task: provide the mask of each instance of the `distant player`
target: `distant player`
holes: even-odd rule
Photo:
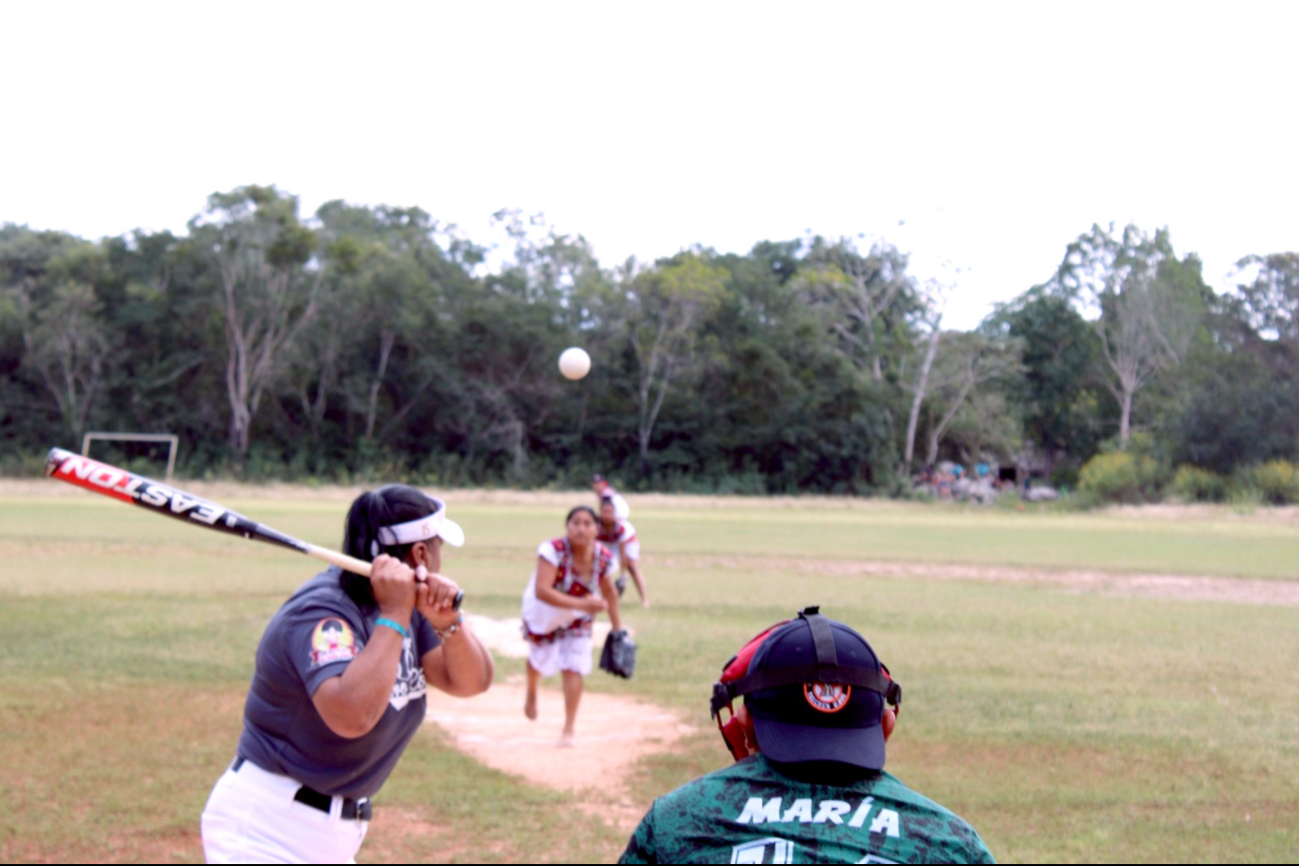
[[[747,643],[725,667],[711,704],[727,746],[738,763],[700,778],[654,801],[623,853],[620,863],[993,863],[992,856],[972,826],[945,808],[912,791],[884,770],[886,741],[895,729],[901,689],[859,633],[808,608],[793,620],[774,625]],[[721,711],[728,708],[735,714],[723,725]],[[745,703],[735,712],[731,701],[742,695]]]
[[[540,679],[561,673],[565,706],[565,723],[559,745],[573,746],[575,720],[583,688],[583,678],[591,673],[594,617],[607,610],[614,630],[621,630],[617,593],[611,581],[612,553],[596,540],[598,517],[590,507],[580,506],[571,510],[565,519],[566,535],[539,545],[535,571],[522,597],[522,614],[525,638],[529,644],[525,714],[531,720],[537,719],[537,691]]]
[[[348,511],[343,550],[350,556],[374,562],[370,579],[331,568],[302,585],[271,619],[258,648],[235,760],[213,788],[201,818],[202,841],[207,862],[352,862],[368,830],[371,801],[424,721],[428,686],[464,698],[487,690],[494,676],[491,656],[452,606],[458,585],[439,574],[443,541],[458,547],[465,541],[462,529],[446,517],[446,504],[403,484],[361,494]]]
[[[619,520],[627,520],[630,515],[630,507],[626,499],[617,492],[602,475],[597,474],[593,476],[592,486],[602,505],[606,502],[610,502],[614,505],[615,517]]]
[[[635,529],[629,520],[617,518],[616,505],[612,499],[603,499],[600,509],[600,523],[597,539],[609,549],[613,557],[611,573],[616,576],[615,585],[620,599],[624,593],[629,573],[635,582],[643,607],[649,606],[644,580],[639,567],[640,545]]]

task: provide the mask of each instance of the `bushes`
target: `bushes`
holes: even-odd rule
[[[1183,465],[1177,471],[1171,483],[1172,492],[1183,500],[1197,502],[1220,502],[1225,499],[1227,491],[1224,479],[1215,473],[1189,465]]]
[[[1239,470],[1234,477],[1234,485],[1237,495],[1255,494],[1260,501],[1274,505],[1299,504],[1299,465],[1292,462],[1277,459]]]
[[[1158,463],[1149,457],[1122,452],[1100,454],[1090,460],[1082,467],[1079,478],[1079,488],[1082,493],[1098,501],[1134,504],[1159,501],[1162,489],[1164,476]]]
[[[1170,482],[1160,462],[1146,454],[1115,451],[1098,455],[1084,465],[1080,471],[1079,490],[1090,504],[1111,503],[1139,504],[1159,501],[1167,481],[1168,492],[1185,501],[1280,505],[1299,504],[1299,464],[1278,459],[1239,469],[1229,480],[1211,471],[1190,464],[1180,466]]]
[[[1179,468],[1171,484],[1172,492],[1186,501],[1219,502],[1229,499],[1234,503],[1280,505],[1299,504],[1299,465],[1285,460],[1272,460],[1265,463],[1241,468],[1229,481],[1214,473],[1188,464]]]

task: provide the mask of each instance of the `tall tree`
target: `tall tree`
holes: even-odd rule
[[[628,335],[636,360],[636,394],[638,451],[643,471],[648,471],[652,436],[666,397],[676,380],[690,364],[700,323],[720,302],[726,292],[727,271],[707,261],[700,253],[689,252],[661,262],[653,269],[636,274],[626,286]]]
[[[105,277],[98,282],[98,294],[104,306],[106,321],[116,341],[108,404],[114,412],[106,421],[119,429],[175,433],[189,443],[220,444],[229,421],[221,375],[224,338],[219,318],[214,316],[207,275],[210,262],[197,254],[190,244],[166,231],[154,233],[138,230],[126,236],[105,239],[101,244],[107,264]]]
[[[977,332],[950,332],[944,336],[933,364],[927,395],[933,416],[927,435],[926,465],[936,462],[944,434],[976,391],[988,383],[1013,377],[1022,374],[1021,346],[1017,339]]]
[[[1109,403],[1102,390],[1100,341],[1095,329],[1061,294],[1050,292],[1046,286],[1037,286],[995,311],[986,326],[1021,341],[1024,375],[1009,382],[1008,394],[1022,417],[1024,438],[1046,459],[1049,474],[1062,462],[1077,468],[1095,453],[1102,437],[1103,421],[1100,413]]]
[[[796,288],[803,293],[809,304],[827,311],[826,323],[849,357],[877,381],[883,381],[889,359],[896,360],[898,353],[897,338],[909,319],[922,310],[922,301],[913,282],[906,274],[907,258],[890,245],[878,242],[864,255],[851,240],[844,238],[831,242],[818,237],[813,239],[795,279]]]
[[[106,361],[110,350],[109,333],[102,320],[101,309],[90,283],[69,281],[61,283],[53,289],[46,303],[32,311],[24,334],[28,363],[36,369],[58,406],[65,430],[77,441],[86,431],[90,413],[103,387]]]
[[[309,337],[310,366],[319,373],[309,399],[302,398],[316,424],[323,421],[329,394],[339,393],[348,411],[362,415],[361,439],[374,442],[381,432],[392,432],[396,425],[379,426],[381,399],[389,383],[395,356],[404,345],[416,358],[430,356],[428,343],[440,327],[438,318],[449,315],[447,307],[456,285],[469,282],[460,265],[450,262],[436,241],[440,226],[421,208],[358,207],[335,201],[324,204],[317,212],[325,259],[329,263],[321,295],[322,312],[327,308],[329,320],[349,322],[349,329],[313,329]],[[388,418],[408,415],[411,400],[420,399],[446,365],[445,357],[434,363],[417,363],[418,370],[405,370],[413,377],[400,392],[406,396],[405,406],[389,406]]]
[[[1200,277],[1200,262],[1191,255],[1184,260],[1176,259],[1166,228],[1150,236],[1131,224],[1117,234],[1112,224],[1107,231],[1096,225],[1070,245],[1054,279],[1062,291],[1099,311],[1095,325],[1100,341],[1101,355],[1110,374],[1106,384],[1120,407],[1119,446],[1125,450],[1131,436],[1134,396],[1164,370],[1179,363],[1202,316],[1206,297],[1211,294]]]
[[[314,233],[299,221],[297,198],[270,187],[251,186],[210,195],[205,213],[189,221],[190,237],[210,257],[218,278],[217,306],[224,322],[226,337],[225,383],[230,412],[229,447],[241,466],[249,450],[252,423],[263,397],[274,378],[282,372],[286,352],[315,312],[322,271],[318,261],[310,268],[316,245]]]
[[[1189,463],[1228,475],[1239,468],[1275,458],[1294,459],[1299,455],[1299,344],[1274,338],[1276,332],[1264,326],[1270,338],[1263,337],[1255,329],[1258,311],[1247,306],[1240,297],[1221,296],[1204,321],[1211,338],[1196,342],[1183,365],[1180,379],[1186,380],[1181,397],[1165,415],[1159,431],[1171,458],[1178,463]]]
[[[102,391],[112,343],[95,286],[105,271],[105,260],[98,246],[55,232],[36,232],[7,225],[0,240],[0,276],[24,344],[22,366],[32,372],[55,403],[63,433],[79,440]]]
[[[930,391],[930,378],[942,335],[941,324],[943,313],[941,309],[935,313],[929,325],[929,333],[923,342],[923,353],[919,364],[915,382],[904,384],[904,389],[910,391],[912,396],[904,442],[904,449],[901,473],[905,479],[910,476],[914,457],[917,430],[923,404]]]
[[[1237,287],[1250,323],[1261,336],[1299,345],[1299,253],[1288,252],[1263,256],[1253,255],[1241,259],[1237,264],[1237,279],[1245,279]]]

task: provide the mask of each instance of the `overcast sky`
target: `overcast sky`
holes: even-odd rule
[[[1068,242],[1098,221],[1169,227],[1177,253],[1199,253],[1210,285],[1222,291],[1232,263],[1244,255],[1299,249],[1295,35],[1299,28],[1298,3],[878,4],[710,3],[263,3],[8,3],[3,6],[0,219],[95,238],[140,228],[182,230],[211,192],[262,182],[299,195],[306,214],[333,197],[360,204],[417,205],[485,242],[490,214],[503,206],[544,212],[560,231],[585,234],[606,266],[632,255],[651,260],[693,244],[744,253],[757,241],[819,234],[881,237],[911,254],[914,272],[954,283],[945,325],[971,328],[991,307],[1050,277]]]

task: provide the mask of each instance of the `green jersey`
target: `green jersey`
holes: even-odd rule
[[[971,825],[937,803],[915,793],[884,771],[843,786],[798,781],[779,772],[760,754],[693,781],[656,800],[636,830],[619,863],[995,863],[991,854]]]

